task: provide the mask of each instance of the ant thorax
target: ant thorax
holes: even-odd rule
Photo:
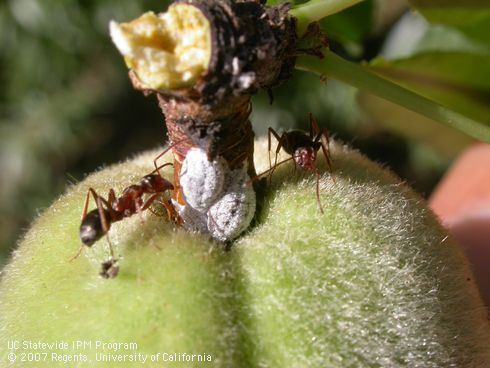
[[[122,196],[115,201],[113,205],[113,209],[115,210],[115,214],[112,215],[118,214],[120,216],[115,216],[119,219],[125,217],[129,217],[136,212],[136,201],[140,207],[143,203],[142,198],[130,196],[135,192],[131,192],[127,191],[125,196]]]
[[[307,147],[301,147],[296,149],[293,156],[296,164],[305,169],[310,170],[315,170],[315,163],[317,154],[317,150],[314,147],[311,146]]]

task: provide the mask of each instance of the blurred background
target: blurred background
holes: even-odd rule
[[[109,39],[108,24],[111,19],[122,21],[131,20],[147,10],[165,11],[168,1],[135,0],[3,0],[0,4],[0,266],[6,262],[17,241],[27,229],[30,222],[71,184],[83,180],[84,176],[101,167],[123,160],[136,153],[163,145],[166,140],[164,121],[154,97],[147,98],[132,89],[124,62]],[[488,121],[490,71],[487,32],[465,28],[446,20],[444,25],[430,25],[403,0],[368,0],[321,23],[328,33],[333,51],[353,61],[367,61],[366,67],[474,118]],[[274,91],[275,102],[271,106],[265,93],[255,96],[252,120],[257,135],[264,134],[270,125],[277,130],[308,127],[307,112],[314,112],[321,126],[327,127],[335,137],[357,148],[373,159],[388,166],[423,195],[428,196],[456,155],[472,141],[466,136],[335,81],[321,82],[317,76],[297,71],[293,79]]]

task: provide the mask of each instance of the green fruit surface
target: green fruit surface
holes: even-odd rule
[[[333,176],[321,168],[321,202],[324,214],[318,210],[315,193],[315,176],[287,165],[278,168],[261,204],[255,225],[228,250],[203,236],[177,229],[166,218],[144,213],[144,224],[137,215],[115,224],[108,234],[120,258],[120,273],[115,279],[105,280],[98,275],[101,262],[108,258],[108,246],[105,237],[73,261],[68,262],[80,247],[78,231],[85,193],[90,186],[105,196],[111,187],[118,193],[150,171],[157,152],[148,152],[126,162],[99,171],[71,188],[34,222],[3,272],[0,287],[0,367],[399,367],[490,367],[490,337],[486,314],[465,259],[441,228],[423,200],[392,174],[347,147],[332,144]],[[256,146],[256,165],[259,173],[268,167],[266,147],[263,141]],[[67,350],[54,347],[33,348],[33,343],[67,343]],[[97,361],[102,356],[123,361]],[[57,358],[73,361],[67,363],[57,362]],[[86,345],[77,347],[77,341],[85,341]],[[77,364],[74,359],[89,360]]]

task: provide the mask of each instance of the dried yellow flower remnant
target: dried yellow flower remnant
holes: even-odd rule
[[[128,68],[132,69],[145,87],[152,89],[178,89],[192,86],[208,68],[211,56],[211,34],[209,21],[196,7],[184,4],[174,4],[169,7],[166,13],[156,15],[151,11],[128,23],[119,24],[113,21],[110,24],[110,32],[113,41],[125,59]]]

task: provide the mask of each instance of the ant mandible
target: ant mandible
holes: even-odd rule
[[[162,196],[168,190],[174,190],[173,184],[161,176],[158,170],[172,163],[168,163],[154,169],[157,173],[152,173],[143,177],[139,184],[135,185],[131,185],[125,189],[119,198],[116,198],[114,189],[110,189],[107,200],[100,196],[93,188],[89,188],[86,196],[82,214],[82,221],[80,227],[80,239],[85,246],[90,247],[103,236],[108,233],[112,223],[119,221],[136,213],[140,214],[151,206],[157,198]],[[103,263],[101,275],[106,278],[111,278],[116,276],[118,272],[117,259],[115,255],[111,244],[108,240],[111,255],[111,259]],[[170,218],[177,222],[178,215],[168,199],[162,202],[165,207]],[[90,195],[94,198],[97,208],[87,213]],[[144,201],[143,194],[152,194],[149,198]],[[77,258],[83,249],[83,245],[77,254],[73,259]]]
[[[281,136],[272,128],[268,128],[268,144],[270,169],[260,175],[269,172],[270,179],[276,167],[288,161],[293,160],[295,164],[305,170],[314,172],[316,176],[316,193],[318,208],[323,215],[323,211],[320,200],[319,182],[320,174],[316,164],[317,153],[321,147],[326,160],[329,171],[332,172],[329,147],[329,136],[327,128],[319,128],[316,119],[311,112],[309,114],[310,130],[309,134],[299,130],[295,130],[288,132],[283,132]],[[273,167],[270,156],[271,146],[271,137],[274,136],[278,142],[275,153],[275,159]],[[277,160],[281,147],[287,153],[291,155],[291,157],[278,163]]]

